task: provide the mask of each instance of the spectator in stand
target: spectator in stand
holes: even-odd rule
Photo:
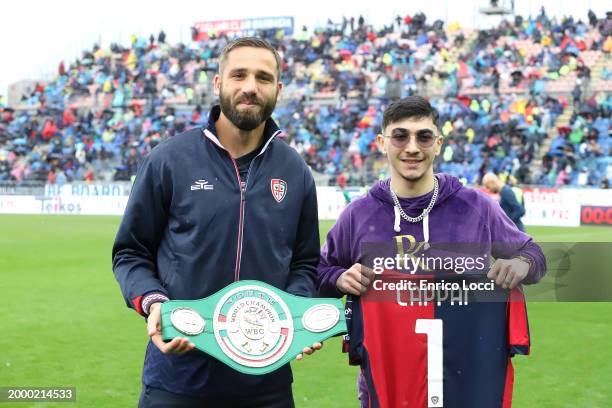
[[[483,186],[493,194],[499,194],[500,198],[499,204],[507,215],[515,224],[520,231],[526,231],[521,220],[525,213],[525,205],[519,202],[516,195],[511,186],[508,185],[502,182],[498,176],[493,173],[487,173],[483,178]]]

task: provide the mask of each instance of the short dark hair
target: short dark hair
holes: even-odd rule
[[[276,49],[267,41],[263,39],[255,37],[241,37],[230,42],[224,47],[219,57],[219,72],[220,74],[228,54],[233,50],[237,48],[244,47],[262,48],[270,51],[274,56],[277,68],[277,81],[280,81],[280,78],[282,61],[280,56]]]
[[[413,95],[390,104],[384,112],[382,122],[382,129],[384,130],[389,124],[394,123],[406,118],[413,118],[418,119],[430,117],[436,128],[439,128],[439,113],[424,97]]]

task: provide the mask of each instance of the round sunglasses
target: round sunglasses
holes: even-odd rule
[[[389,138],[393,146],[401,149],[405,148],[410,141],[410,135],[407,130],[401,129],[394,129],[391,135],[383,135],[385,138]],[[432,147],[438,137],[429,130],[422,130],[417,132],[415,136],[417,145],[421,148],[428,148]]]

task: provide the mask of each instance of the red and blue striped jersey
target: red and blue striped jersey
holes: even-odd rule
[[[519,286],[509,295],[498,290],[494,301],[459,302],[450,298],[439,302],[411,303],[407,295],[398,292],[396,299],[382,297],[371,289],[360,298],[349,296],[346,305],[348,333],[343,343],[351,364],[361,365],[360,395],[366,395],[361,405],[374,408],[438,408],[509,408],[512,402],[513,372],[511,357],[516,354],[529,354],[530,342],[526,308],[522,291]],[[499,299],[499,291],[506,300]]]

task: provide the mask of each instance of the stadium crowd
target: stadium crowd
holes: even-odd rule
[[[461,177],[466,183],[480,183],[483,174],[490,171],[513,177],[519,184],[599,186],[606,187],[612,179],[610,120],[612,84],[612,12],[600,20],[590,11],[588,23],[570,18],[550,19],[543,9],[537,16],[506,21],[489,30],[471,30],[437,20],[430,23],[422,13],[395,18],[386,26],[374,29],[362,16],[329,23],[310,34],[305,27],[290,38],[279,32],[263,32],[283,56],[282,77],[285,87],[274,116],[286,133],[287,141],[300,152],[311,167],[339,185],[362,185],[384,175],[384,161],[373,143],[386,105],[391,101],[413,94],[427,95],[440,112],[440,128],[446,140],[437,169]],[[228,37],[214,33],[198,33],[194,27],[191,43],[170,45],[163,31],[147,39],[133,36],[129,47],[113,43],[109,48],[93,47],[71,64],[60,63],[54,81],[36,84],[17,106],[8,107],[0,96],[0,181],[41,180],[56,184],[74,180],[128,180],[135,174],[140,159],[163,139],[204,123],[207,116],[202,107],[213,101],[211,81],[217,69],[217,58]]]

